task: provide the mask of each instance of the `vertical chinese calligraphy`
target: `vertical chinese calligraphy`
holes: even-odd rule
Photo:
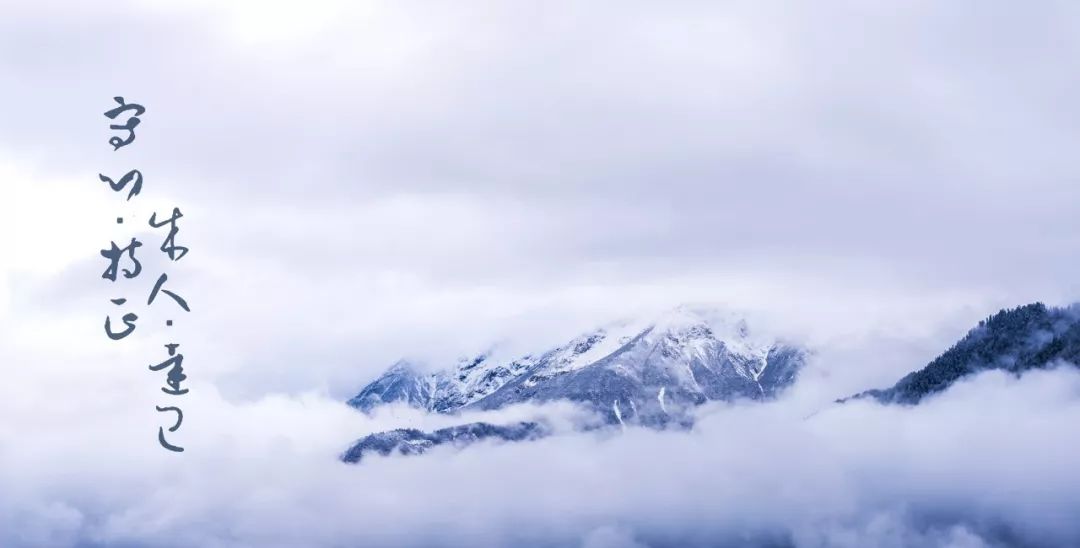
[[[113,284],[136,278],[142,273],[144,267],[136,255],[143,243],[133,236],[123,247],[115,241],[110,242],[109,247],[101,250],[100,255],[109,261],[101,277]],[[117,123],[110,124],[109,129],[119,134],[110,137],[108,142],[116,153],[134,143],[136,139],[135,131],[147,109],[142,105],[128,102],[120,95],[113,98],[118,106],[105,112],[104,116]],[[169,357],[157,365],[150,365],[149,370],[155,372],[166,370],[165,386],[160,389],[167,396],[179,398],[190,391],[181,384],[187,379],[182,366],[184,355],[178,352],[179,342],[164,343]],[[155,211],[148,220],[148,225],[152,230],[168,226],[168,233],[159,249],[173,263],[187,256],[189,249],[177,244],[175,240],[179,231],[178,220],[184,216],[178,207],[173,207],[171,214],[160,219]],[[117,179],[99,173],[98,178],[114,192],[119,193],[127,189],[126,202],[141,194],[144,181],[144,174],[139,169],[131,169]],[[110,314],[105,317],[104,326],[105,336],[114,341],[122,341],[135,332],[139,315],[130,308],[124,308],[117,323]],[[166,432],[175,433],[183,423],[183,411],[176,405],[155,406],[157,413],[174,413],[174,420],[158,428],[158,442],[166,450],[182,453],[185,449],[166,440]],[[147,308],[154,304],[160,294],[172,300],[179,311],[190,312],[189,302],[173,290],[165,287],[169,275],[161,271],[146,301]],[[114,306],[123,307],[128,305],[127,297],[119,296],[109,300]],[[123,224],[123,217],[116,217],[116,224]],[[175,321],[168,319],[165,326],[171,327]]]

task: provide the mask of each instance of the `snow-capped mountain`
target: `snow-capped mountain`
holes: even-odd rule
[[[743,318],[731,314],[682,306],[651,320],[622,321],[591,331],[551,350],[510,360],[497,360],[489,353],[460,361],[446,370],[421,375],[411,363],[400,361],[348,402],[365,412],[387,403],[398,402],[439,413],[451,413],[465,409],[494,409],[517,403],[566,399],[592,407],[613,422],[633,421],[644,424],[665,424],[680,417],[687,407],[713,400],[730,400],[736,398],[767,399],[792,383],[805,358],[804,350],[776,339],[752,333]]]

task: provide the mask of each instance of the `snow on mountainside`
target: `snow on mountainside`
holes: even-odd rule
[[[393,401],[444,414],[464,409],[492,409],[528,401],[538,402],[565,399],[592,407],[613,423],[631,421],[658,426],[678,419],[682,409],[711,400],[728,400],[740,397],[765,400],[792,383],[806,356],[803,350],[774,339],[751,333],[745,321],[731,314],[682,306],[650,321],[623,321],[597,329],[547,351],[508,361],[493,359],[490,353],[460,361],[451,368],[431,374],[421,374],[409,363],[400,361],[348,402],[365,412]]]

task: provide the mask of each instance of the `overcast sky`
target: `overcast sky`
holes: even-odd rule
[[[606,321],[691,301],[744,310],[754,327],[800,340],[819,351],[817,401],[892,382],[942,351],[980,319],[1000,308],[1032,302],[1071,303],[1080,295],[1080,161],[1080,7],[1070,2],[506,2],[129,0],[104,3],[0,0],[0,250],[0,364],[3,368],[0,441],[29,436],[7,419],[57,405],[33,430],[51,441],[67,437],[71,423],[93,415],[104,432],[117,416],[141,413],[156,387],[143,362],[158,361],[164,336],[180,340],[189,353],[186,372],[214,406],[265,405],[266,398],[316,398],[316,407],[347,398],[397,358],[410,355],[438,364],[501,340],[523,351],[543,349]],[[148,271],[168,267],[170,285],[194,308],[166,332],[162,316],[146,315],[133,340],[113,345],[100,331],[118,289],[101,279],[100,249],[131,235],[142,218],[182,208],[179,241],[192,251],[178,264],[148,263]],[[113,153],[104,116],[116,94],[147,106],[134,145]],[[134,167],[146,174],[142,195],[127,203],[97,179],[98,172],[116,177]],[[154,280],[146,275],[119,292],[136,302]],[[152,252],[162,234],[139,230]]]
[[[35,314],[50,318],[103,314],[97,250],[119,234],[111,219],[122,211],[137,216],[178,204],[185,213],[179,238],[194,250],[174,275],[198,311],[187,324],[223,362],[206,370],[231,389],[261,393],[313,388],[348,391],[399,355],[457,355],[507,336],[541,346],[639,308],[708,301],[767,312],[811,337],[829,339],[877,330],[925,336],[946,328],[945,342],[994,309],[1040,300],[1066,304],[1080,293],[1074,253],[1080,235],[1077,161],[1078,9],[1066,3],[839,2],[820,4],[769,2],[582,3],[562,2],[114,2],[93,7],[70,2],[4,3],[0,27],[0,87],[6,110],[0,130],[0,174],[9,190],[4,223],[3,319],[16,330]],[[117,94],[148,106],[137,144],[112,154],[102,115]],[[136,166],[148,177],[143,195],[128,206],[95,178],[100,171],[116,176]]]

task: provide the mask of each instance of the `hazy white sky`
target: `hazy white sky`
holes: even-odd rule
[[[569,2],[120,2],[91,6],[66,2],[4,3],[0,29],[0,87],[6,110],[0,133],[0,179],[11,188],[0,215],[5,242],[0,313],[13,330],[37,315],[52,318],[103,314],[97,251],[117,232],[110,219],[121,211],[140,216],[178,204],[185,212],[180,236],[194,251],[176,273],[198,311],[189,326],[224,363],[205,372],[249,392],[354,386],[399,355],[467,353],[505,335],[543,345],[624,313],[686,301],[720,302],[763,312],[816,340],[902,330],[919,338],[946,328],[945,342],[994,309],[1033,301],[1072,302],[1080,291],[1073,252],[1080,236],[1077,176],[1077,15],[1072,4],[835,2],[811,5],[780,2],[573,3]],[[104,111],[117,93],[149,106],[136,145],[113,155],[106,144]],[[128,206],[95,178],[135,167],[148,175],[143,196]]]

